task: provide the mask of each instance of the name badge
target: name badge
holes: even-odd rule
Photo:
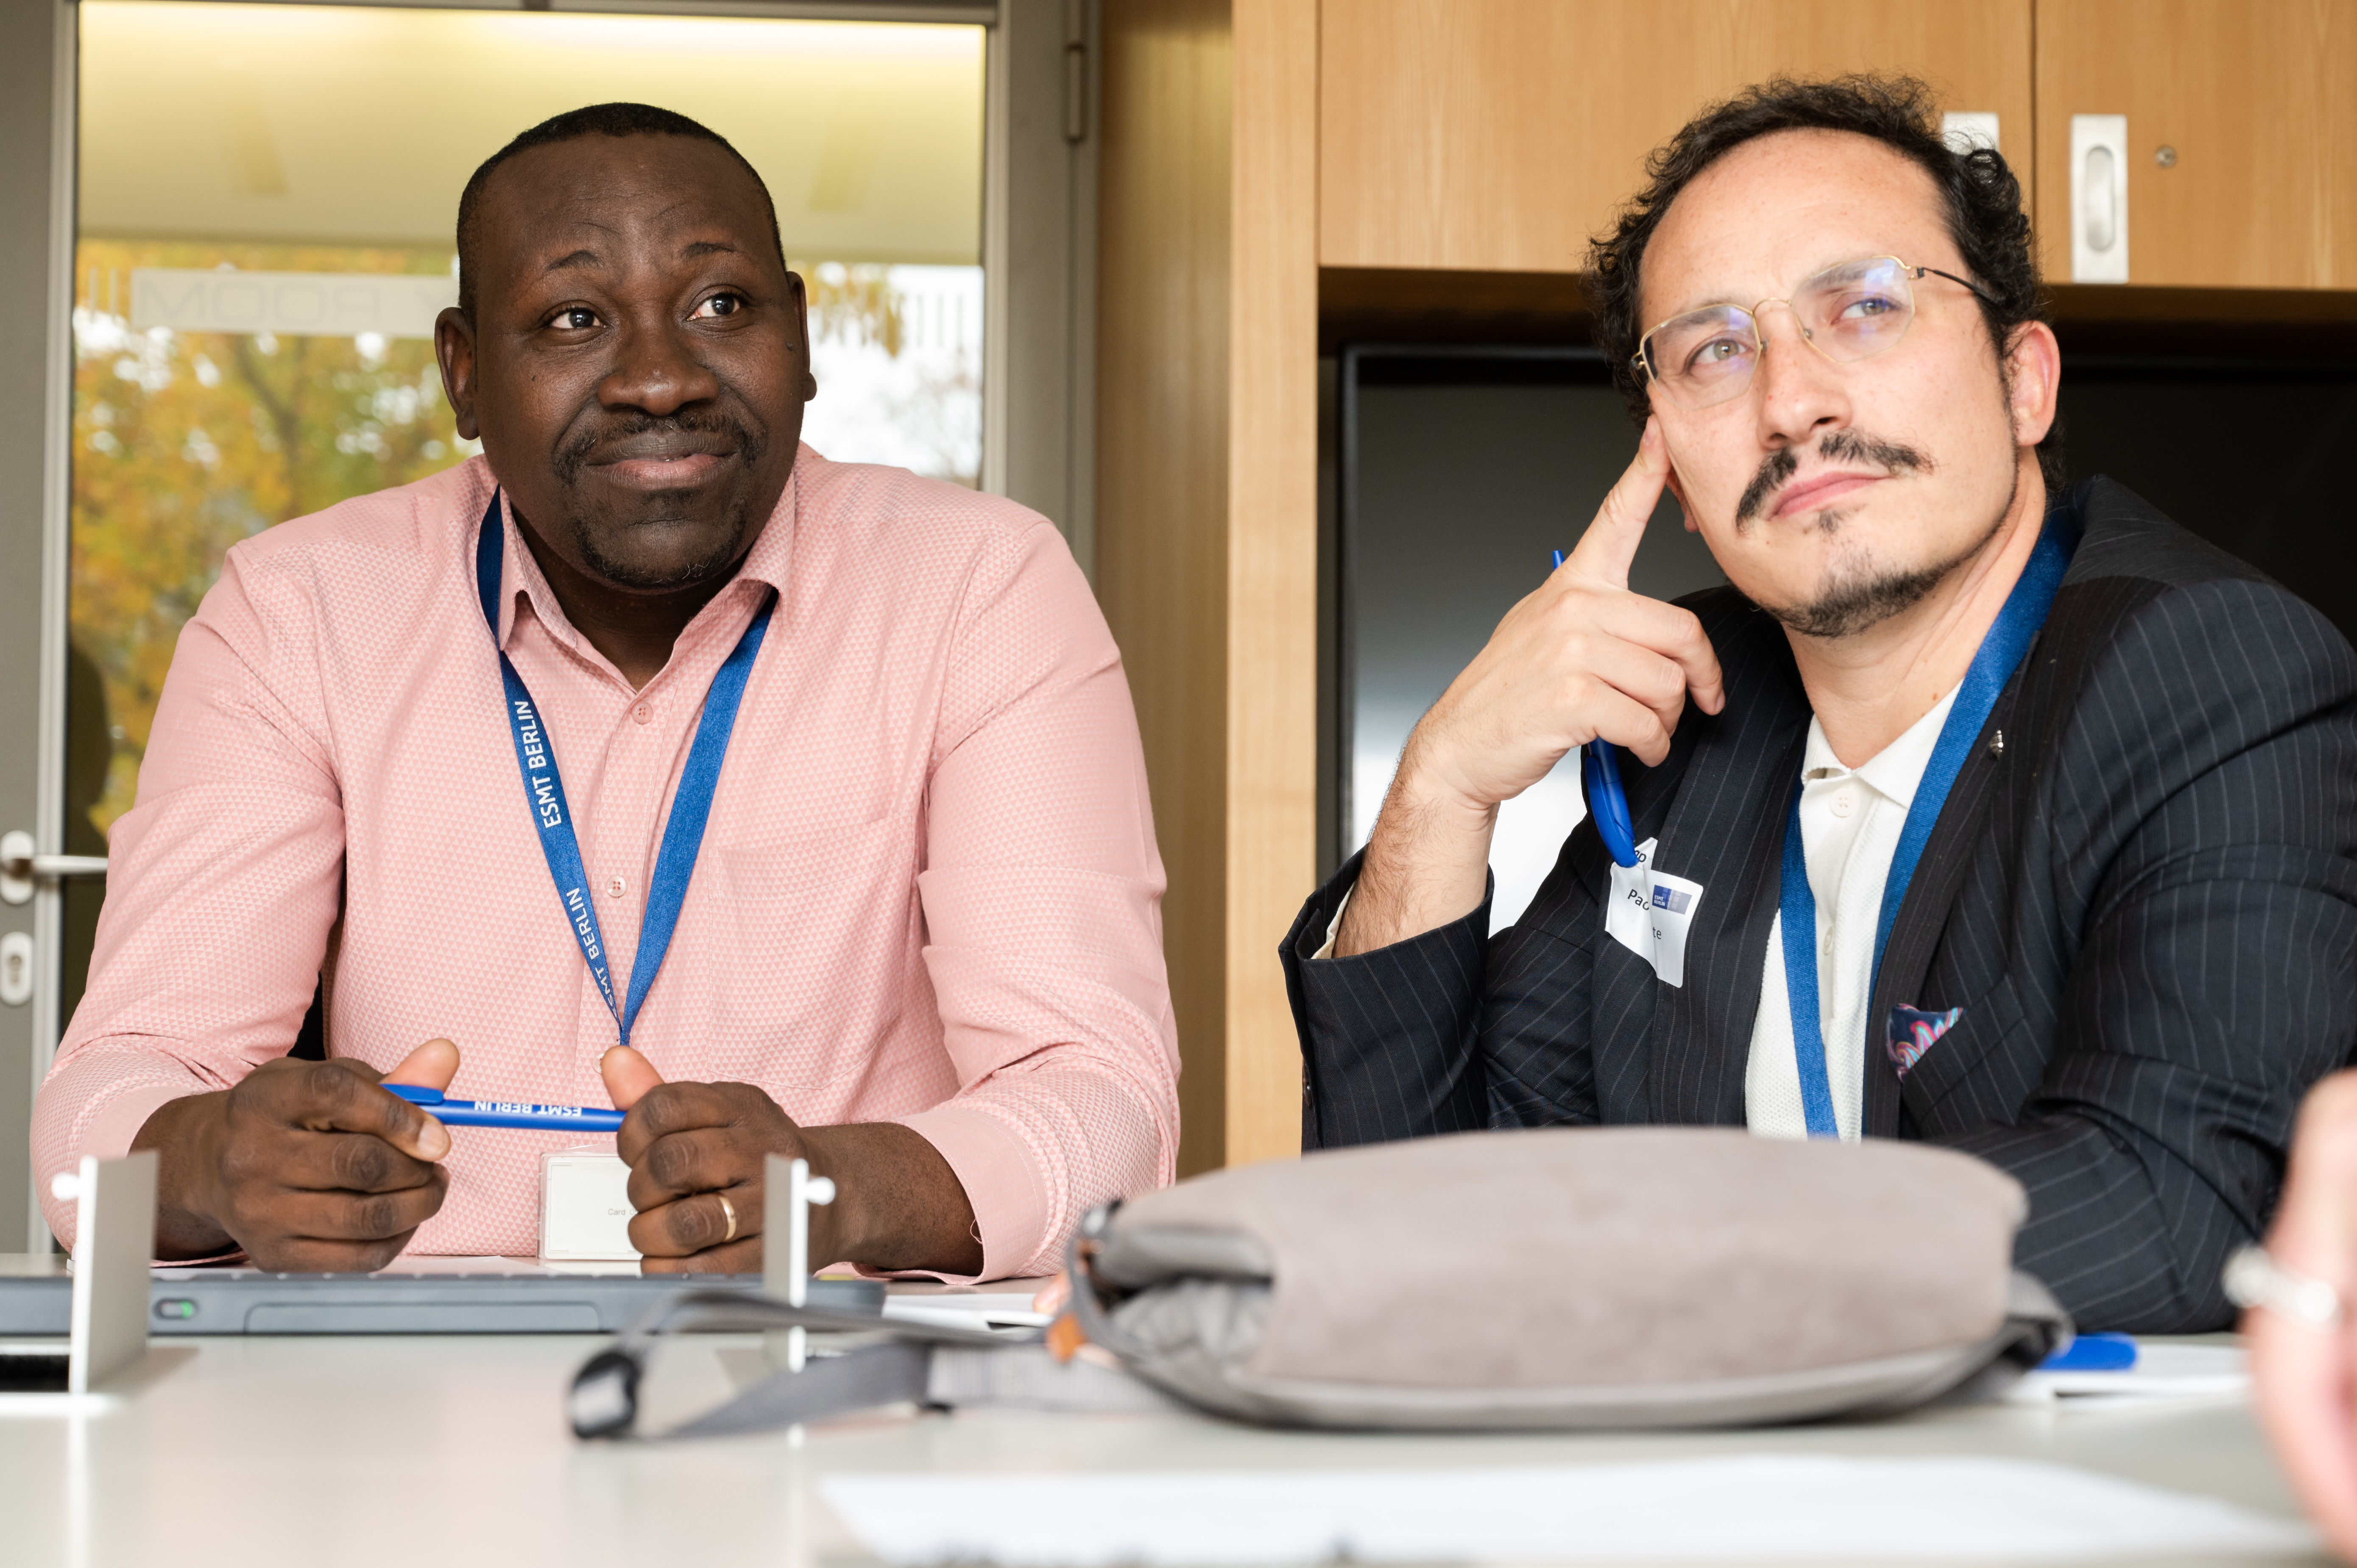
[[[615,1155],[599,1151],[576,1149],[548,1152],[543,1157],[540,1256],[544,1260],[573,1262],[629,1262],[641,1256],[629,1240],[628,1227],[635,1212],[627,1192],[630,1167]]]
[[[1684,953],[1689,928],[1704,891],[1701,884],[1657,871],[1652,864],[1657,840],[1650,839],[1638,846],[1636,865],[1611,867],[1607,902],[1606,934],[1649,963],[1661,982],[1678,988],[1683,986]]]

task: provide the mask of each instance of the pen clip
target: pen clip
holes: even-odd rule
[[[428,1087],[381,1081],[379,1087],[407,1102],[428,1107],[445,1103],[445,1094],[443,1090]]]

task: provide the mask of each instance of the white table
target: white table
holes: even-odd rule
[[[1724,1453],[1970,1454],[2043,1459],[2289,1514],[2290,1499],[2244,1407],[2232,1402],[2101,1408],[1991,1406],[1863,1425],[1703,1435],[1394,1436],[1275,1433],[1189,1417],[875,1413],[767,1437],[666,1445],[582,1444],[569,1434],[561,1401],[574,1369],[604,1340],[585,1337],[240,1337],[161,1341],[139,1383],[104,1402],[69,1412],[65,1396],[0,1396],[0,1563],[28,1565],[234,1564],[241,1568],[452,1564],[772,1564],[827,1568],[870,1562],[814,1496],[813,1479],[827,1471],[1287,1468],[1559,1463]],[[680,1339],[664,1351],[645,1395],[651,1423],[716,1402],[732,1388],[721,1351],[741,1361],[754,1337],[714,1336]]]

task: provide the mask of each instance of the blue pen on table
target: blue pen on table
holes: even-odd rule
[[[1614,746],[1599,736],[1587,744],[1583,750],[1582,769],[1583,794],[1589,813],[1609,853],[1619,865],[1631,868],[1639,863],[1627,798],[1619,774]],[[1566,558],[1560,549],[1553,552],[1554,566],[1559,570]]]
[[[386,1081],[379,1086],[401,1099],[427,1111],[447,1125],[613,1133],[621,1127],[625,1113],[617,1110],[523,1102],[448,1100],[440,1090]]]
[[[2115,1332],[2100,1332],[2077,1336],[2069,1347],[2048,1357],[2038,1369],[2050,1372],[2122,1372],[2134,1369],[2137,1359],[2137,1348],[2132,1337]]]

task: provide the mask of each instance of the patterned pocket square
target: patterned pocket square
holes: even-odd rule
[[[1934,1011],[1902,1005],[1892,1006],[1886,1044],[1887,1054],[1901,1079],[1963,1015],[1964,1007]]]

